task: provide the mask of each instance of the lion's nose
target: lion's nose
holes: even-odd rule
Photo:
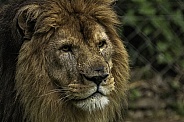
[[[110,74],[105,73],[104,74],[92,76],[83,75],[86,79],[93,82],[97,85],[101,85],[99,84],[106,79],[109,75]]]

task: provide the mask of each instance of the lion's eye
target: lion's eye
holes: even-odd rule
[[[107,44],[105,39],[103,40],[101,40],[98,45],[99,48],[102,48]]]
[[[61,50],[65,52],[71,52],[72,50],[72,46],[70,45],[64,45],[58,49]]]

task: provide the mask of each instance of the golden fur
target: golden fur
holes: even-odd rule
[[[127,104],[126,99],[126,94],[128,87],[127,82],[129,78],[129,71],[128,56],[123,44],[117,34],[115,29],[118,23],[116,15],[112,9],[111,4],[112,0],[44,0],[42,1],[38,1],[24,2],[15,9],[17,10],[13,19],[13,33],[15,34],[12,38],[20,40],[23,39],[23,41],[18,52],[16,67],[15,82],[16,97],[15,100],[19,108],[21,107],[22,118],[20,117],[20,121],[43,122],[123,122],[123,114]],[[92,74],[98,74],[92,69],[101,66],[105,67],[104,71],[110,74],[99,86],[99,88],[105,96],[99,95],[87,98],[97,88],[95,83],[84,78],[81,74],[89,76]],[[9,119],[1,119],[5,121]]]

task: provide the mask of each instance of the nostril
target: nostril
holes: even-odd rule
[[[110,74],[105,74],[101,76],[102,80],[106,79],[109,75]]]
[[[88,80],[93,82],[98,85],[110,75],[108,74],[102,74],[104,75],[94,76],[88,76],[84,75],[84,77]]]

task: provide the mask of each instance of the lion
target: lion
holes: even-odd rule
[[[124,122],[124,113],[127,107],[127,97],[129,74],[129,61],[127,52],[124,45],[121,40],[116,31],[119,23],[116,13],[113,11],[112,0],[18,0],[11,4],[5,6],[0,14],[0,121],[3,122]]]

